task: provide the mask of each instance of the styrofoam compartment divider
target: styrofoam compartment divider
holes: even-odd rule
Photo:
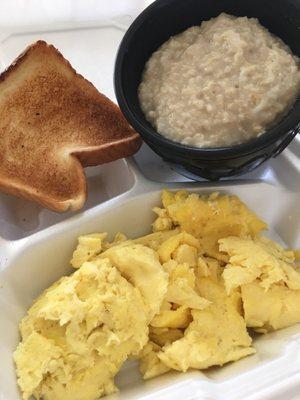
[[[154,217],[151,208],[159,203],[161,188],[166,187],[174,190],[182,188],[201,193],[216,191],[238,195],[271,226],[270,234],[290,247],[300,247],[299,178],[300,174],[299,155],[300,143],[298,139],[280,156],[253,173],[234,180],[215,183],[202,182],[191,183],[192,176],[182,177],[178,172],[178,167],[163,163],[145,145],[133,159],[123,160],[86,170],[89,190],[89,196],[84,210],[76,213],[57,214],[44,209],[33,203],[0,194],[0,400],[17,400],[21,398],[17,388],[12,354],[18,342],[18,323],[35,298],[49,285],[63,275],[72,272],[69,262],[78,235],[95,231],[107,231],[112,236],[119,230],[132,237],[148,233]],[[262,399],[283,400],[299,400],[300,386],[300,326],[296,326],[263,336],[257,336],[254,344],[257,349],[257,354],[221,368],[212,368],[205,372],[171,373],[143,383],[135,362],[126,362],[116,380],[120,393],[109,398],[113,400],[155,399],[172,400],[254,400]],[[109,23],[83,25],[77,24],[76,29],[72,24],[53,27],[33,28],[0,36],[0,59],[4,68],[28,44],[38,39],[43,39],[57,46],[78,71],[89,79],[103,92],[114,100],[112,77],[113,66],[116,50],[123,34],[123,28],[132,17],[126,15]]]

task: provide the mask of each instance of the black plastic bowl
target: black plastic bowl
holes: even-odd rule
[[[299,97],[292,109],[280,122],[259,137],[242,144],[229,147],[215,148],[197,148],[183,145],[165,138],[156,131],[146,119],[140,107],[137,91],[145,64],[154,51],[173,35],[183,31],[192,25],[200,25],[202,21],[215,17],[224,12],[238,16],[256,17],[271,32],[281,38],[292,50],[296,55],[300,56],[300,0],[158,0],[151,5],[141,13],[128,29],[120,45],[116,59],[114,80],[116,96],[120,107],[127,120],[153,150],[165,160],[182,165],[194,174],[210,179],[216,179],[245,173],[257,167],[269,158],[278,155],[290,142],[300,129],[300,102]]]

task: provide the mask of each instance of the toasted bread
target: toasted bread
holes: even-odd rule
[[[139,149],[141,142],[139,135],[129,126],[118,107],[73,69],[70,64],[55,47],[42,41],[38,41],[26,49],[7,70],[0,74],[0,189],[8,193],[34,200],[55,211],[75,210],[82,207],[86,198],[86,184],[83,167],[101,164],[131,155]]]

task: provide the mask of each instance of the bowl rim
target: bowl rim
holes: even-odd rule
[[[115,62],[114,77],[114,89],[119,106],[128,121],[137,132],[144,138],[150,142],[162,146],[167,147],[177,153],[186,154],[193,156],[210,156],[214,155],[223,156],[233,156],[238,157],[241,155],[251,154],[268,146],[294,130],[300,124],[300,95],[298,95],[292,106],[282,118],[274,125],[257,137],[251,139],[246,142],[230,146],[210,147],[199,147],[189,146],[172,140],[167,138],[155,130],[145,117],[142,119],[133,111],[126,97],[124,89],[124,82],[122,78],[123,63],[128,51],[128,45],[139,28],[150,15],[153,11],[157,11],[162,6],[169,6],[174,0],[156,0],[141,12],[131,24],[122,39],[118,49]]]

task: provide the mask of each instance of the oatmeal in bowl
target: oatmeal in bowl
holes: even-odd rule
[[[223,13],[217,17],[204,22],[199,26],[193,26],[181,33],[172,37],[153,53],[146,64],[141,83],[138,91],[141,107],[147,119],[160,134],[174,141],[199,148],[229,146],[242,143],[259,136],[279,120],[292,106],[299,92],[300,84],[299,60],[281,40],[273,35],[254,18],[237,17]]]
[[[298,0],[282,1],[264,0],[242,0],[238,2],[229,0],[157,0],[140,14],[125,33],[119,48],[115,64],[114,84],[117,101],[126,119],[152,149],[167,162],[179,165],[181,171],[186,170],[194,175],[213,180],[243,174],[256,168],[270,158],[279,154],[293,139],[300,130],[299,70],[300,40],[299,22],[300,18],[300,4]]]

